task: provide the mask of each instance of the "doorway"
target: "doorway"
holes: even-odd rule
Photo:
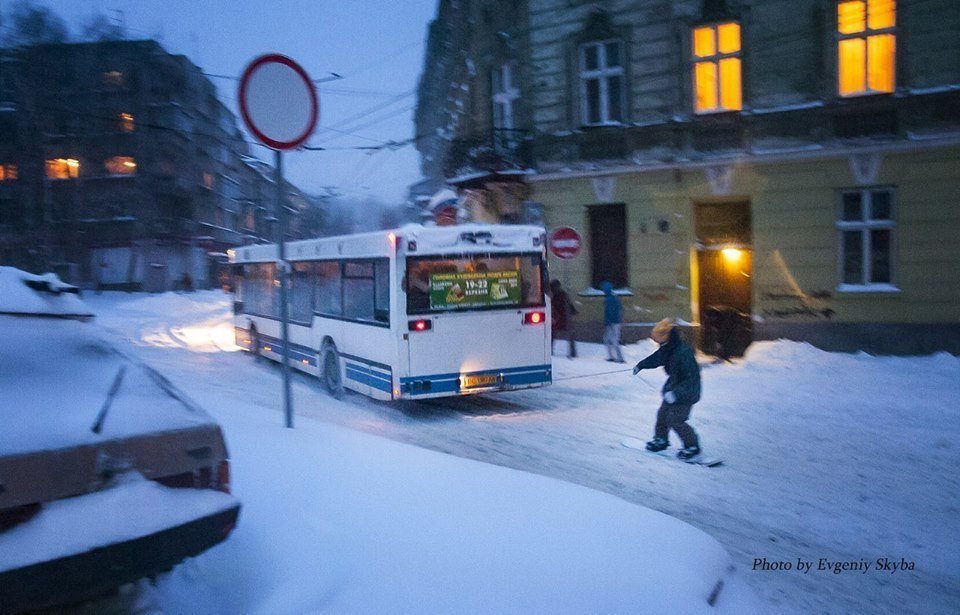
[[[746,201],[715,203],[700,203],[695,206],[697,244],[696,273],[700,329],[699,346],[703,351],[725,359],[742,356],[752,340],[752,290],[753,260],[750,204]]]

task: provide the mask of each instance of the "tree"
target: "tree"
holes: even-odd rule
[[[82,30],[81,39],[87,41],[108,41],[123,40],[128,38],[126,30],[122,24],[108,17],[101,13],[98,13],[90,18],[84,25]]]
[[[69,40],[69,31],[65,22],[51,10],[45,7],[35,7],[27,0],[19,0],[13,7],[8,17],[4,18],[4,28],[5,36],[3,42],[5,46],[15,47],[38,44],[48,44],[65,42]]]

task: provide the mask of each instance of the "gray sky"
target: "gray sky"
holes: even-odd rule
[[[428,22],[434,17],[438,0],[126,0],[34,0],[32,4],[48,6],[67,22],[75,36],[90,16],[99,13],[123,21],[132,38],[156,38],[171,52],[184,54],[207,73],[238,77],[251,59],[264,53],[282,53],[299,62],[313,79],[322,79],[335,72],[344,78],[319,84],[320,112],[319,127],[307,145],[340,148],[376,145],[390,140],[399,141],[413,137],[413,106],[417,100],[415,90],[422,67]],[[400,149],[375,152],[341,149],[319,152],[290,152],[284,157],[285,177],[310,192],[320,192],[324,186],[334,186],[349,196],[373,196],[392,204],[404,199],[408,185],[420,179],[418,154],[411,144]],[[238,115],[236,80],[213,79],[224,102]],[[251,150],[261,158],[272,161],[272,152],[256,145]]]

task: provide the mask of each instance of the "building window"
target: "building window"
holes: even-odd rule
[[[611,282],[616,289],[628,286],[627,263],[627,236],[626,213],[624,203],[604,205],[597,205],[588,207],[591,268],[591,284],[594,288],[601,289],[604,282]]]
[[[514,103],[520,96],[516,75],[516,64],[508,61],[492,71],[493,129],[516,129],[516,123],[514,113]]]
[[[101,76],[102,83],[106,86],[113,88],[122,88],[125,84],[125,77],[124,73],[118,70],[110,70],[102,73]]]
[[[894,211],[894,190],[889,188],[869,188],[841,192],[837,225],[839,240],[841,290],[876,289],[893,289],[893,251],[895,234]]]
[[[18,167],[16,164],[9,163],[5,164],[0,164],[0,182],[5,181],[12,181],[18,179]]]
[[[213,173],[206,171],[202,172],[202,186],[208,190],[212,190],[214,186],[214,177]]]
[[[126,112],[118,113],[117,120],[117,127],[121,132],[130,133],[135,132],[135,120],[133,115]]]
[[[706,113],[742,110],[742,53],[740,25],[734,22],[695,27],[692,32],[694,95],[695,113]]]
[[[895,87],[896,23],[896,0],[853,0],[840,2],[837,6],[837,67],[839,95],[844,97],[893,92]]]
[[[45,168],[46,178],[55,180],[66,179],[73,179],[79,177],[80,161],[70,158],[46,159]]]
[[[137,169],[137,165],[134,158],[127,156],[114,156],[106,160],[104,164],[109,175],[132,175],[136,173]]]
[[[579,46],[579,62],[581,123],[585,125],[596,125],[618,123],[623,120],[624,75],[622,42],[615,40],[592,42]]]

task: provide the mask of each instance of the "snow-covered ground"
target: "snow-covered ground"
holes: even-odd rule
[[[411,541],[413,560],[398,558],[401,548],[375,533],[363,547],[383,552],[367,558],[346,551],[332,568],[329,552],[344,549],[344,537],[309,512],[316,491],[343,490],[349,498],[370,498],[371,532],[417,527],[417,517],[386,518],[374,492],[423,488],[425,478],[454,481],[457,471],[431,477],[428,452],[401,485],[377,483],[375,467],[391,468],[392,451],[358,465],[356,482],[330,485],[322,467],[358,463],[339,453],[365,432],[439,451],[577,483],[668,514],[703,529],[723,544],[748,582],[774,613],[954,613],[960,601],[960,442],[960,359],[947,355],[907,358],[825,353],[800,343],[755,343],[744,361],[704,368],[704,397],[691,416],[707,451],[727,461],[720,469],[695,467],[623,447],[622,438],[650,436],[663,374],[643,371],[638,378],[602,360],[602,347],[582,345],[579,360],[555,357],[554,386],[482,397],[390,404],[350,394],[342,401],[332,400],[307,376],[294,377],[295,431],[281,430],[280,369],[235,351],[228,296],[213,291],[186,295],[85,295],[109,335],[129,342],[132,352],[159,369],[222,422],[235,460],[235,492],[246,504],[238,531],[226,544],[177,569],[153,590],[150,598],[171,611],[206,604],[194,595],[226,595],[261,612],[295,612],[333,605],[331,610],[353,610],[348,598],[372,609],[463,611],[461,587],[511,587],[522,597],[532,595],[531,580],[565,589],[573,578],[603,577],[630,564],[618,556],[605,559],[605,545],[592,545],[581,569],[507,575],[490,561],[448,552],[449,562],[426,561]],[[556,537],[558,554],[576,544],[575,524],[586,516],[600,523],[624,523],[618,499],[577,491],[585,503],[542,519],[543,536]],[[421,604],[386,604],[392,571],[424,565],[434,574],[449,564],[462,573],[439,575],[435,589]],[[521,508],[487,512],[492,524],[470,533],[495,543],[504,559],[526,554],[514,523],[532,527]],[[631,604],[628,586],[603,586],[615,602],[579,601],[577,591],[559,592],[557,603],[574,612],[648,612],[651,605]],[[475,503],[450,484],[451,497],[424,508],[451,507],[449,522],[435,528],[439,546],[457,529],[457,518]],[[639,548],[635,556],[670,568],[690,554]],[[506,604],[493,600],[467,604],[485,611],[545,611],[527,603]],[[500,489],[514,489],[512,474],[471,465]],[[644,357],[654,346],[645,341],[625,348],[628,361]],[[754,569],[755,559],[789,563],[790,570]],[[378,579],[385,585],[371,597],[358,588]],[[834,571],[833,562],[858,563],[857,570]],[[373,570],[351,570],[360,561],[378,561]],[[325,429],[323,422],[350,427],[354,433]],[[798,561],[813,563],[809,572],[798,571]],[[318,588],[334,588],[331,595],[317,596]],[[283,500],[263,501],[266,491]],[[634,523],[650,522],[638,511]],[[432,535],[418,527],[415,538]],[[464,580],[464,568],[477,577]],[[908,569],[892,570],[904,560]]]

